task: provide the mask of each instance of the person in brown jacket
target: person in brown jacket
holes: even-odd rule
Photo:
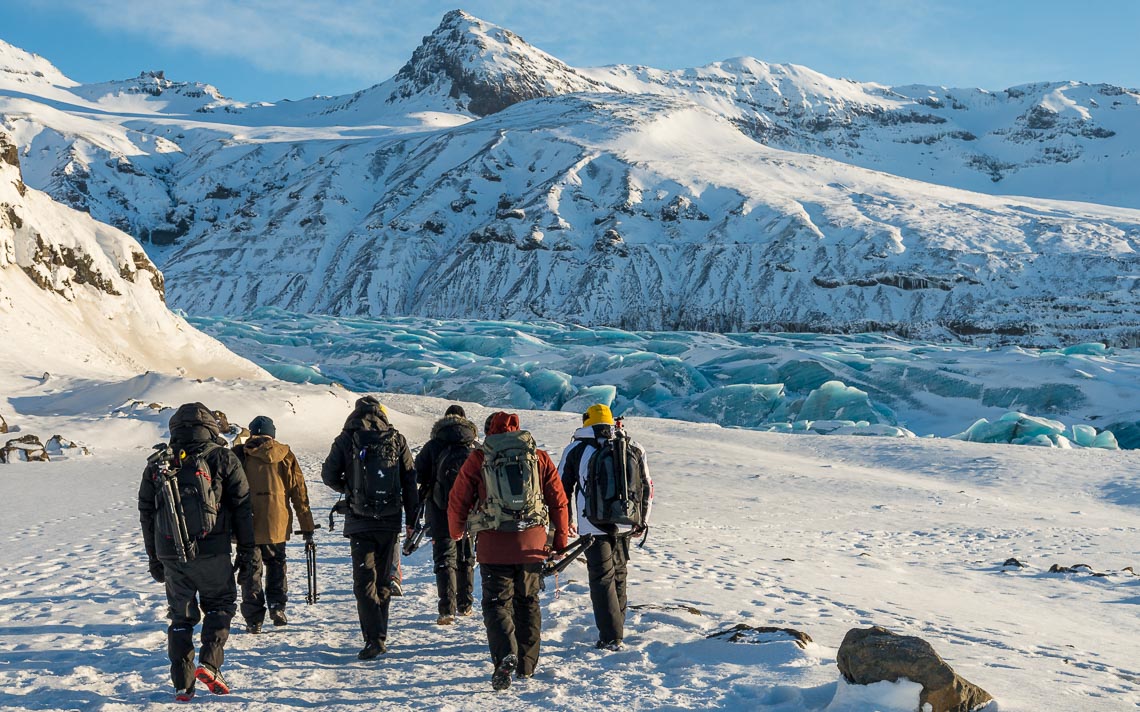
[[[550,555],[547,524],[554,527],[553,549],[565,549],[568,539],[568,507],[555,463],[545,451],[538,449],[531,434],[520,430],[517,414],[498,412],[492,415],[483,448],[472,452],[459,471],[448,501],[449,530],[452,540],[460,541],[469,528],[476,534],[476,557],[480,567],[482,587],[482,609],[494,671],[492,677],[492,689],[503,690],[510,686],[512,673],[521,678],[533,675],[539,656],[541,624],[539,597],[542,564]],[[512,497],[507,488],[519,493],[522,500],[503,505]],[[522,487],[500,487],[499,483],[509,481]],[[521,512],[517,518],[506,510]]]
[[[267,609],[274,626],[287,625],[286,610],[287,594],[286,542],[293,530],[293,511],[297,517],[299,529],[307,542],[312,539],[315,524],[310,508],[306,485],[297,460],[288,445],[277,441],[274,423],[268,416],[258,416],[249,424],[250,440],[233,448],[246,472],[251,494],[256,550],[253,574],[241,582],[242,596],[241,611],[249,633],[260,633]],[[262,567],[265,571],[263,588]]]

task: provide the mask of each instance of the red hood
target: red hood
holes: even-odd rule
[[[488,435],[497,434],[519,430],[520,424],[517,414],[502,412],[497,412],[492,415],[490,425],[488,429]]]

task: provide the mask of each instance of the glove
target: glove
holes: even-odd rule
[[[165,575],[164,566],[161,561],[156,558],[150,558],[148,564],[149,573],[154,580],[159,583],[164,583],[165,579]]]
[[[314,532],[312,531],[302,531],[303,540],[307,543],[313,542]]]
[[[252,579],[255,555],[255,550],[251,547],[239,547],[236,558],[235,564],[238,582],[244,584]]]

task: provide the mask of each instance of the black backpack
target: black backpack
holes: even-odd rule
[[[196,555],[196,542],[206,537],[213,531],[219,515],[221,499],[221,482],[214,478],[205,456],[220,446],[213,443],[204,443],[193,451],[182,450],[176,454],[167,446],[156,446],[157,452],[148,459],[148,468],[156,489],[157,533],[174,542],[176,550],[180,539],[184,548],[178,557],[192,560]]]
[[[349,474],[348,501],[352,512],[360,517],[382,518],[399,513],[402,505],[400,473],[401,451],[400,436],[395,429],[390,428],[382,430],[362,430],[353,432],[352,441],[354,455]]]
[[[628,437],[623,429],[618,428],[611,439],[605,440],[591,456],[587,466],[587,476],[583,489],[585,517],[595,526],[622,525],[641,527],[645,525],[645,518],[650,490],[645,473],[644,460],[640,450],[632,446]]]
[[[445,511],[448,507],[448,498],[459,471],[473,449],[470,445],[459,443],[449,443],[444,451],[437,456],[435,464],[435,481],[432,493],[432,499],[437,508]]]

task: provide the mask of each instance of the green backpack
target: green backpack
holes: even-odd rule
[[[511,431],[487,436],[483,444],[484,460],[481,473],[485,484],[486,498],[479,503],[468,519],[468,528],[473,532],[485,531],[518,532],[548,524],[549,517],[543,496],[541,477],[539,472],[536,443],[528,431]]]

